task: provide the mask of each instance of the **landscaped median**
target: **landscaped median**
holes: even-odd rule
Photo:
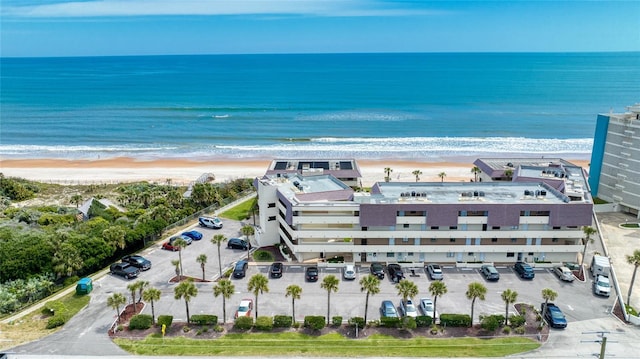
[[[537,341],[524,337],[506,337],[489,339],[469,338],[434,338],[416,337],[408,339],[401,339],[379,334],[375,334],[362,339],[351,339],[337,333],[316,336],[299,333],[253,333],[227,334],[215,339],[191,339],[182,337],[162,338],[162,334],[153,334],[141,340],[115,338],[114,342],[128,352],[138,355],[206,355],[229,356],[315,356],[338,357],[362,357],[366,356],[387,357],[500,357],[533,350],[541,346]]]

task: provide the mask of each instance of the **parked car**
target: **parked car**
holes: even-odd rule
[[[110,273],[112,274],[121,276],[127,279],[131,279],[137,277],[140,272],[139,269],[127,263],[121,262],[123,263],[115,263],[110,266]]]
[[[173,242],[180,238],[180,239],[184,240],[187,244],[188,245],[192,244],[193,240],[192,238],[185,235],[177,235],[179,236],[174,236],[169,239],[169,241],[173,246]]]
[[[495,267],[491,265],[483,265],[480,270],[485,279],[489,281],[498,281],[500,277],[499,273]]]
[[[514,269],[516,273],[518,273],[521,278],[526,279],[533,279],[535,276],[535,274],[532,267],[527,263],[521,262],[516,262],[514,266]]]
[[[253,307],[253,300],[251,299],[242,299],[235,313],[235,318],[246,316],[250,318]]]
[[[547,322],[551,327],[556,328],[566,328],[567,324],[566,318],[562,312],[559,307],[558,307],[553,303],[548,303],[547,306],[546,311],[544,311],[545,304],[543,302],[541,305],[541,309],[544,313],[544,317]]]
[[[145,271],[150,269],[152,265],[150,261],[143,257],[138,255],[127,255],[122,258],[121,261],[127,263],[131,264],[133,266]]]
[[[604,275],[597,275],[593,283],[593,290],[594,294],[602,296],[609,297],[610,295],[611,290],[610,281],[608,277]]]
[[[420,299],[420,303],[419,305],[421,310],[425,316],[428,316],[434,319],[437,317],[437,313],[434,310],[434,305],[433,301],[429,298],[422,298]]]
[[[163,249],[171,251],[178,251],[179,249],[179,248],[175,246],[169,241],[163,243],[162,248]]]
[[[388,300],[384,300],[381,304],[380,311],[381,317],[390,318],[397,318],[398,316],[397,310],[392,302]]]
[[[425,269],[431,280],[443,280],[443,273],[441,267],[437,264],[428,264],[425,268]]]
[[[418,315],[417,309],[411,299],[407,299],[406,301],[401,299],[400,303],[400,307],[402,315],[406,317],[411,317],[416,318]]]
[[[348,265],[346,265],[343,270],[343,278],[346,280],[352,280],[356,279],[356,275],[355,266],[350,264]]]
[[[248,266],[248,262],[245,260],[241,260],[236,263],[236,264],[233,271],[233,277],[236,278],[243,278],[245,277]]]
[[[227,248],[233,249],[237,249],[248,250],[249,246],[247,242],[245,240],[238,238],[230,238],[227,243]]]
[[[558,277],[560,280],[569,282],[573,282],[574,278],[574,276],[572,272],[569,268],[562,266],[557,266],[559,267],[554,267],[554,272]]]
[[[278,278],[282,277],[283,269],[283,263],[279,262],[275,262],[271,264],[269,272],[271,278]]]
[[[206,217],[202,216],[204,217],[199,217],[198,222],[199,220],[199,225],[203,227],[215,229],[221,229],[223,226],[223,222],[217,217]]]
[[[312,282],[316,282],[318,279],[318,273],[319,275],[318,267],[316,266],[310,266],[306,268],[305,273],[305,277],[307,281]]]
[[[203,234],[201,232],[194,230],[191,231],[183,232],[181,235],[191,238],[193,240],[200,240],[203,238]]]
[[[404,273],[401,266],[398,264],[393,263],[387,265],[387,269],[389,273],[390,278],[393,282],[397,283],[404,279]]]
[[[384,272],[384,268],[383,264],[379,263],[375,262],[377,263],[372,263],[370,267],[370,272],[371,274],[376,276],[380,279],[384,279],[385,276]]]

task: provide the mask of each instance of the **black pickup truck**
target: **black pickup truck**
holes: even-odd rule
[[[119,275],[125,278],[130,279],[137,277],[140,272],[140,270],[132,265],[128,263],[115,263],[110,266],[110,270],[111,274]]]
[[[126,255],[128,256],[124,256],[121,260],[122,262],[130,264],[138,268],[143,271],[147,270],[151,268],[151,261],[150,261],[143,257],[138,255]]]

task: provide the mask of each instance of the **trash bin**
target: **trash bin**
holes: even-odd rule
[[[81,295],[85,294],[89,294],[93,289],[92,279],[87,277],[83,278],[81,278],[78,282],[76,286],[76,294]]]

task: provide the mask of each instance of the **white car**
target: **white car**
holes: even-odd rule
[[[554,267],[554,272],[558,277],[560,280],[569,282],[573,282],[574,278],[574,276],[571,270],[566,267],[562,266],[558,267]]]
[[[434,305],[433,301],[429,298],[421,298],[420,301],[420,307],[425,316],[429,316],[435,320],[438,317],[437,312],[434,312]]]
[[[400,304],[400,308],[403,316],[416,318],[418,316],[417,309],[410,298],[405,301],[401,300]]]
[[[252,312],[253,306],[253,300],[251,299],[242,299],[240,303],[238,308],[235,314],[235,318],[241,317],[245,316],[250,317]]]
[[[346,265],[343,271],[343,278],[346,280],[352,280],[356,279],[356,275],[355,266],[353,265]]]

